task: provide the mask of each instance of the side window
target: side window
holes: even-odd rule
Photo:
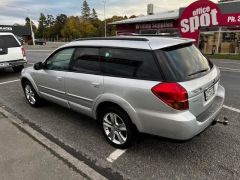
[[[101,54],[103,56],[104,62],[104,72],[106,75],[110,75],[114,76],[131,78],[147,80],[161,80],[161,76],[158,68],[154,59],[152,52],[148,51],[132,50],[109,48],[106,48],[102,49]]]
[[[99,53],[99,49],[97,48],[87,48],[81,47],[83,48],[77,48],[73,56],[73,58],[70,64],[70,70],[74,72],[77,72],[91,74],[99,74],[100,72],[100,68]]]
[[[74,48],[69,48],[67,49],[61,50],[48,59],[45,65],[45,68],[43,69],[51,70],[64,71],[69,69],[69,64],[73,54],[74,50]]]

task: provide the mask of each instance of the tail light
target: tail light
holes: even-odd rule
[[[24,48],[23,47],[21,48],[23,57],[26,57],[26,52]]]
[[[183,88],[180,84],[176,83],[161,83],[155,86],[151,89],[154,94],[165,103],[175,109],[180,110],[185,110],[189,109],[188,94],[185,88]]]

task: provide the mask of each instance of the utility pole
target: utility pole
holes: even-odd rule
[[[34,35],[32,23],[30,15],[30,9],[25,8],[20,8],[22,9],[24,9],[27,13],[27,15],[30,21],[30,25],[32,40],[33,40],[33,44],[35,47],[35,36]],[[9,7],[18,8],[20,9],[19,7],[10,5],[6,5]]]
[[[29,14],[30,26],[31,30],[31,34],[33,42],[34,47],[35,45],[35,36],[33,30],[32,22],[30,16],[30,12]],[[26,10],[31,11],[29,9]]]
[[[104,4],[104,17],[105,31],[105,37],[107,37],[107,28],[106,15],[106,0],[103,0]]]

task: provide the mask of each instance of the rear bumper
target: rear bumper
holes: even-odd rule
[[[222,109],[225,97],[225,90],[220,84],[216,96],[211,106],[204,112],[197,117],[192,114],[192,113],[188,111],[175,114],[165,114],[154,112],[141,112],[139,113],[143,129],[142,132],[159,136],[173,139],[182,140],[187,140],[192,138],[197,135],[203,131],[209,126],[211,125],[213,121],[217,119],[221,110]]]
[[[24,65],[28,62],[24,59],[18,59],[20,60],[16,60],[10,61],[0,62],[0,68],[5,68],[13,67],[17,66]]]

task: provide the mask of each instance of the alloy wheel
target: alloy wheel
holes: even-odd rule
[[[25,94],[27,99],[30,104],[34,105],[36,102],[35,94],[34,93],[30,85],[26,84],[25,89]]]
[[[127,128],[124,122],[121,117],[114,113],[108,113],[104,116],[103,121],[103,125],[104,131],[106,135],[111,142],[115,144],[120,145],[124,144],[127,140],[128,133],[127,132]]]

